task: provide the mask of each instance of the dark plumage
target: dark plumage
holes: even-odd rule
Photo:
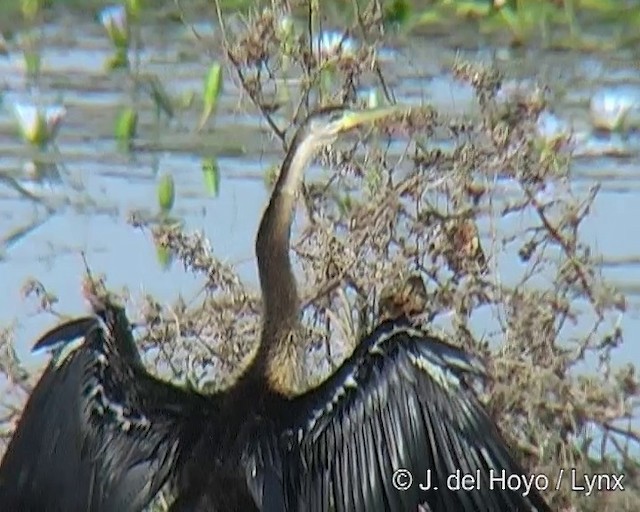
[[[332,503],[336,511],[415,511],[419,503],[427,503],[430,511],[513,511],[550,510],[537,492],[524,499],[519,493],[489,490],[488,471],[525,474],[509,453],[501,437],[473,393],[462,380],[464,375],[483,375],[481,363],[460,350],[426,334],[400,319],[383,323],[358,345],[351,357],[321,386],[272,410],[257,429],[246,454],[247,478],[257,503],[285,503],[288,511],[328,511]],[[447,491],[446,477],[457,473],[475,475],[480,470],[481,479],[477,491]],[[413,485],[402,493],[393,487],[394,471],[408,469],[414,477]],[[434,489],[421,491],[418,484],[425,482],[429,470]],[[283,510],[279,505],[263,511]]]
[[[36,349],[55,347],[57,352],[32,392],[0,467],[0,510],[49,512],[141,510],[153,497],[167,479],[181,454],[202,430],[204,422],[215,421],[217,413],[215,400],[182,390],[151,377],[142,366],[124,310],[109,304],[95,316],[82,318],[63,324],[46,333],[35,345]]]

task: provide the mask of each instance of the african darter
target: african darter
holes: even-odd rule
[[[333,143],[339,134],[398,112],[395,108],[357,112],[334,107],[311,114],[295,134],[257,233],[256,250],[264,308],[259,350],[247,371],[230,389],[210,395],[180,388],[151,376],[143,367],[124,311],[108,301],[93,300],[94,315],[62,324],[38,340],[36,348],[57,346],[57,353],[34,388],[0,467],[0,509],[27,512],[140,511],[169,480],[177,497],[170,510],[234,512],[239,511],[416,511],[420,505],[430,511],[551,511],[535,488],[529,494],[490,487],[490,477],[524,474],[466,379],[485,375],[479,360],[416,327],[404,317],[386,319],[358,343],[352,355],[323,382],[313,389],[303,390],[301,347],[306,345],[300,325],[300,303],[290,259],[290,231],[304,170],[320,149]],[[447,477],[456,473],[480,478],[471,491],[448,490]],[[409,471],[416,481],[405,491],[395,488],[407,484]],[[417,483],[431,476],[431,489],[421,489]]]

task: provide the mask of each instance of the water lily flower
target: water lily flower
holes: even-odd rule
[[[572,149],[576,142],[571,124],[566,120],[549,111],[545,110],[539,114],[536,124],[536,130],[538,135],[543,142],[550,147],[568,149]]]
[[[129,27],[126,8],[121,5],[115,5],[104,8],[100,13],[99,18],[101,23],[105,28],[112,42],[116,48],[127,48],[129,41]]]
[[[360,101],[365,104],[367,108],[374,109],[380,107],[384,103],[384,99],[382,94],[380,90],[376,87],[370,87],[359,90],[357,96]]]
[[[280,20],[278,27],[280,37],[284,40],[290,42],[295,36],[295,25],[293,19],[289,16],[283,16]]]
[[[25,104],[15,103],[14,110],[19,126],[21,132],[25,140],[31,144],[41,147],[45,147],[50,142],[54,140],[57,134],[60,124],[66,113],[65,107],[61,105],[56,105],[44,107],[40,107],[32,104]]]
[[[610,131],[626,130],[632,128],[638,128],[640,125],[640,87],[628,85],[620,85],[622,86],[610,87],[601,89],[592,96],[590,103],[590,116],[592,124],[595,128]]]
[[[343,33],[332,31],[326,31],[328,32],[323,32],[316,37],[314,47],[318,49],[321,56],[327,59],[331,57],[340,55],[350,57],[354,57],[357,50],[357,44],[355,40],[351,38],[345,37]]]

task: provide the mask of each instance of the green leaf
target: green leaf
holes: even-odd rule
[[[214,112],[217,106],[219,97],[222,91],[222,66],[218,63],[214,63],[209,70],[205,82],[203,98],[204,106],[201,118],[199,123],[198,130],[201,130]]]
[[[126,107],[117,115],[115,126],[115,137],[121,144],[125,144],[128,147],[136,134],[138,117],[137,111],[130,107]]]
[[[158,185],[158,201],[161,212],[166,214],[173,208],[175,197],[175,192],[174,181],[172,175],[168,173],[161,175]]]
[[[217,162],[214,158],[208,158],[203,160],[202,164],[202,168],[205,186],[205,188],[208,194],[213,197],[218,197],[220,184],[220,171]]]

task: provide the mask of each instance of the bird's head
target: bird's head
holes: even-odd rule
[[[290,145],[289,150],[282,167],[275,188],[276,192],[294,195],[298,192],[304,171],[309,162],[317,153],[321,149],[332,144],[340,135],[364,124],[370,124],[378,120],[389,117],[401,111],[398,106],[357,111],[348,109],[344,107],[331,107],[322,109],[313,113],[302,123]]]
[[[297,131],[293,144],[297,146],[304,145],[310,151],[316,151],[335,142],[340,135],[360,126],[380,120],[399,112],[398,107],[389,107],[365,110],[352,110],[345,107],[327,107],[310,114]]]

